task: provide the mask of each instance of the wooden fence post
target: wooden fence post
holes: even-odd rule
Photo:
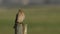
[[[16,26],[17,30],[15,34],[27,34],[27,24],[17,24],[17,28]]]
[[[25,27],[24,34],[27,34],[27,24],[25,24]]]

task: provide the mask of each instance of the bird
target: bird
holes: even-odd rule
[[[15,23],[14,28],[18,27],[17,26],[17,24],[23,24],[24,18],[25,20],[25,15],[23,10],[21,9],[19,9],[17,14],[16,15]]]

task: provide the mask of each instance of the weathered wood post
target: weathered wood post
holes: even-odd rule
[[[16,31],[15,29],[15,34],[27,34],[27,24],[17,24]]]

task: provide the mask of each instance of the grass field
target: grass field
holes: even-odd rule
[[[24,21],[24,23],[27,23],[28,25],[28,34],[60,34],[60,7],[54,6],[45,6],[47,7],[43,6],[45,7],[41,6],[43,7],[34,7],[24,8],[23,10],[25,11],[26,17]],[[14,24],[15,16],[18,11],[18,8],[13,8],[9,9],[5,8],[0,8],[0,34],[14,34],[14,29],[13,28]]]

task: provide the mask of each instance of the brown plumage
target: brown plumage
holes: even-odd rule
[[[14,20],[17,21],[18,23],[22,23],[25,17],[24,13],[22,9],[19,9],[19,13],[18,11],[16,18],[18,20]]]

